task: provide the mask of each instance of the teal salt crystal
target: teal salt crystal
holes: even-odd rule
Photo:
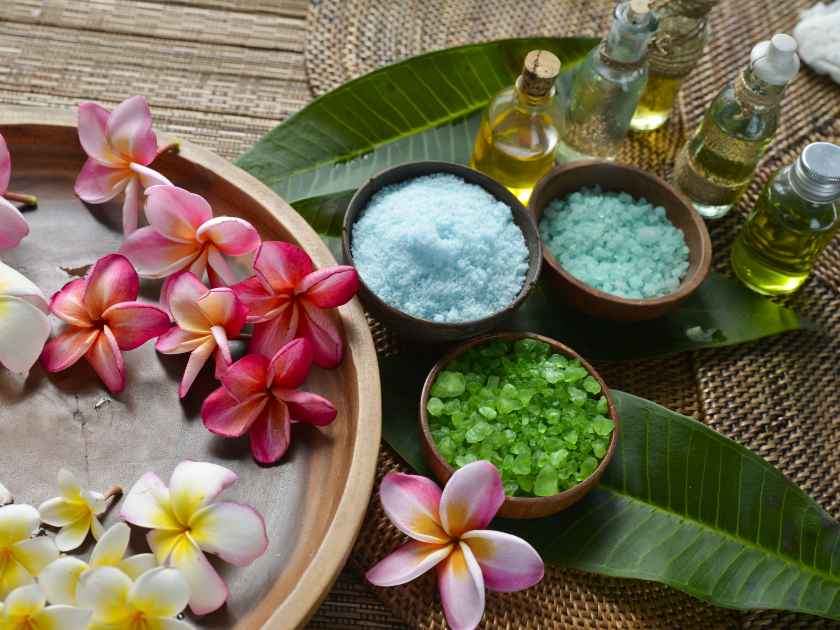
[[[627,193],[604,192],[598,187],[586,188],[550,203],[544,213],[539,227],[544,243],[564,269],[583,282],[599,290],[627,299],[655,298],[674,292],[679,286],[688,268],[688,249],[683,233],[669,222],[664,207],[654,206],[645,199],[635,199]]]
[[[357,271],[370,289],[383,301],[414,317],[441,322],[456,322],[480,319],[502,310],[514,300],[522,288],[528,268],[528,252],[522,232],[513,221],[512,209],[479,187],[453,175],[440,173],[420,177],[386,187],[375,194],[353,227],[352,238],[352,253]]]

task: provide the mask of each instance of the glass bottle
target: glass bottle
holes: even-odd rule
[[[645,132],[660,128],[669,118],[680,86],[696,65],[702,54],[707,38],[707,15],[719,0],[673,0],[656,13],[660,16],[659,27],[649,47],[648,60],[649,69],[648,80],[630,125],[632,130]]]
[[[648,43],[657,26],[658,20],[649,9],[648,0],[627,0],[617,5],[611,30],[600,46],[592,50],[563,90],[564,124],[556,157],[558,163],[594,157],[614,160],[626,135],[647,78],[647,53]]]
[[[552,52],[537,49],[527,54],[522,73],[514,85],[496,95],[483,115],[470,164],[472,168],[483,172],[506,186],[523,204],[527,204],[532,190],[537,181],[553,167],[553,157],[559,135],[561,112],[555,100],[554,82],[560,71],[561,63]]]
[[[771,179],[761,194],[753,211],[737,237],[731,252],[731,264],[738,278],[756,292],[769,295],[787,294],[796,291],[806,280],[820,254],[840,227],[840,147],[826,142],[809,144],[794,163],[778,171]]]
[[[796,41],[787,34],[775,34],[772,40],[759,43],[752,50],[750,65],[719,93],[708,109],[700,126],[677,156],[674,175],[675,184],[692,202],[700,214],[709,219],[721,218],[733,207],[749,184],[759,161],[765,152],[778,127],[781,100],[785,88],[799,70],[799,59],[796,53]]]

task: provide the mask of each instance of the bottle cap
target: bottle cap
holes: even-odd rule
[[[779,32],[768,41],[763,41],[755,45],[751,53],[751,65],[754,73],[761,80],[772,85],[784,85],[793,79],[799,70],[800,62],[797,52],[797,41],[789,35]]]
[[[821,202],[827,202],[840,198],[840,147],[828,142],[815,142],[807,146],[797,160],[795,169],[796,175],[796,182],[808,198]]]
[[[520,89],[530,96],[541,97],[549,93],[553,86],[554,81],[559,74],[561,66],[560,60],[551,52],[544,50],[532,50],[526,57],[521,77]]]

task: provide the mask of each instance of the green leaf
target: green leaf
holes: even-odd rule
[[[349,82],[317,99],[271,131],[238,160],[238,165],[268,185],[289,202],[320,232],[335,236],[339,235],[344,208],[355,190],[370,177],[389,166],[404,162],[430,159],[466,163],[469,159],[482,110],[497,92],[513,83],[528,51],[537,48],[552,50],[567,67],[580,60],[599,41],[592,38],[527,38],[494,41],[431,52],[383,68]]]
[[[548,562],[605,575],[646,579],[668,584],[717,605],[741,609],[770,608],[798,611],[840,619],[840,525],[774,467],[749,450],[692,419],[635,396],[612,389],[621,422],[618,451],[597,488],[577,505],[552,517],[523,521],[497,519],[492,525],[528,539]],[[380,359],[383,394],[383,437],[419,473],[430,476],[422,455],[418,419],[419,393],[425,376],[440,353],[421,351]]]

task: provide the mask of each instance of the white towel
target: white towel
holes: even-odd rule
[[[802,60],[810,66],[817,74],[828,74],[836,83],[840,84],[840,0],[836,0],[832,3],[826,4],[820,2],[811,8],[801,11],[800,20],[793,32],[798,44],[798,52]]]

